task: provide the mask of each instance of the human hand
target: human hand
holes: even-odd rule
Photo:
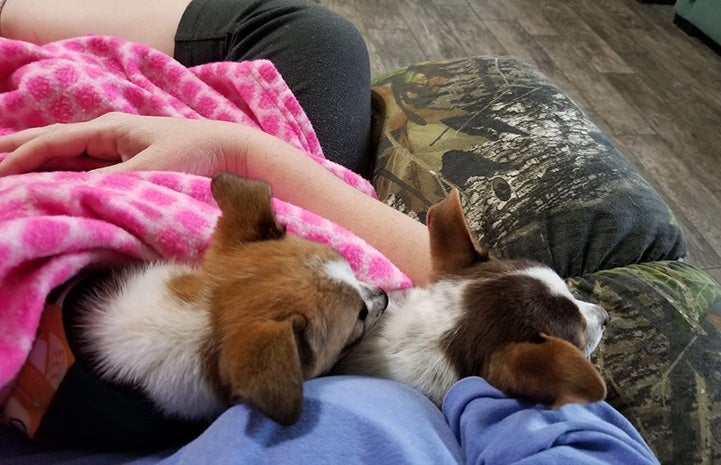
[[[250,178],[267,180],[271,185],[274,197],[313,212],[353,232],[381,251],[417,284],[427,283],[431,273],[427,228],[410,217],[363,193],[333,174],[306,154],[289,144],[257,129],[235,123],[200,119],[194,120],[110,113],[88,122],[54,125],[26,130],[0,137],[0,153],[10,152],[0,164],[0,176],[43,170],[71,169],[80,170],[93,169],[104,172],[155,170],[184,172],[204,176],[223,171]]]
[[[80,170],[94,169],[105,172],[157,170],[176,171],[208,176],[220,171],[231,171],[242,175],[244,160],[243,139],[237,136],[243,126],[227,122],[132,115],[121,113],[110,113],[87,122],[53,125],[25,130],[12,134],[0,137],[0,153],[9,152],[5,159],[0,162],[0,176],[43,170],[71,169]]]

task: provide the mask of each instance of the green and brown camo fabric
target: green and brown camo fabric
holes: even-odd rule
[[[525,256],[549,264],[565,277],[643,261],[678,258],[686,254],[680,231],[663,200],[591,122],[560,90],[524,61],[508,58],[478,58],[413,66],[376,80],[373,90],[379,113],[377,126],[382,132],[377,152],[374,183],[382,200],[422,220],[429,205],[443,198],[451,186],[459,187],[468,210],[468,222],[487,247],[500,256]]]
[[[569,280],[569,286],[579,297],[603,305],[611,316],[611,323],[594,358],[608,386],[608,401],[632,421],[664,464],[721,464],[721,289],[708,275],[688,265],[675,261],[658,261],[601,271]]]
[[[560,90],[529,64],[513,58],[480,57],[415,65],[374,80],[375,128],[378,142],[374,184],[382,201],[424,222],[427,208],[456,186],[461,192],[469,225],[493,255],[512,258],[527,257],[547,263],[568,279],[571,287],[579,296],[603,305],[610,312],[612,323],[595,358],[609,387],[609,401],[634,423],[664,463],[721,463],[721,287],[701,271],[677,261],[686,253],[681,232],[666,204],[590,120]]]

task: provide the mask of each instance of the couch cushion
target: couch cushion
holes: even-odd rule
[[[686,254],[681,232],[666,204],[582,111],[531,65],[513,58],[480,57],[415,65],[375,80],[373,90],[377,111],[378,157],[373,181],[382,200],[424,222],[427,207],[441,199],[452,186],[460,189],[470,226],[490,250],[498,256],[534,258],[553,267],[565,277],[628,264],[663,259],[676,259]]]
[[[640,431],[662,463],[717,463],[721,456],[721,288],[706,274],[689,265],[674,261],[666,261],[634,265],[593,273],[569,280],[569,286],[579,298],[603,305],[610,313],[610,325],[593,359],[600,369],[608,387],[608,401],[629,419]]]

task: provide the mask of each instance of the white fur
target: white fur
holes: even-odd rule
[[[325,263],[323,269],[327,276],[332,279],[349,285],[360,293],[361,293],[362,289],[361,283],[357,279],[348,263],[344,260],[335,260]]]
[[[550,290],[552,294],[563,296],[575,300],[573,296],[570,292],[566,284],[561,277],[550,268],[538,266],[534,266],[520,271],[517,273],[529,276],[545,283]]]
[[[584,354],[588,357],[596,348],[600,342],[603,334],[604,327],[608,319],[608,314],[601,306],[579,300],[574,297],[561,277],[551,269],[544,267],[533,267],[522,271],[519,273],[533,277],[542,281],[548,286],[552,293],[566,297],[572,300],[578,307],[582,315],[586,321],[586,328],[585,332],[586,344],[583,350]]]
[[[121,283],[117,289],[97,289],[97,294],[80,303],[85,307],[79,310],[80,338],[85,347],[83,352],[91,354],[104,380],[119,383],[130,383],[140,388],[160,411],[168,416],[196,420],[211,420],[221,413],[225,407],[206,380],[202,356],[205,346],[212,337],[210,311],[206,298],[202,296],[193,304],[183,301],[168,290],[167,285],[174,277],[194,271],[190,267],[172,263],[158,263],[131,270],[121,276]],[[330,278],[349,285],[360,294],[366,303],[370,316],[365,323],[368,328],[378,320],[386,304],[385,295],[377,289],[357,281],[347,261],[337,260],[317,264]]]
[[[324,265],[324,270],[327,276],[334,280],[347,284],[357,291],[365,303],[368,311],[368,317],[365,322],[365,331],[370,330],[377,322],[386,308],[387,302],[378,288],[372,287],[359,281],[358,280],[349,264],[344,260],[341,259],[328,262]]]
[[[358,374],[386,378],[405,383],[417,389],[439,406],[446,393],[460,377],[442,348],[441,339],[457,328],[459,319],[466,310],[462,305],[462,297],[468,284],[473,281],[446,279],[432,284],[426,288],[417,288],[391,293],[388,309],[381,321],[334,369],[335,373]],[[581,301],[573,297],[565,283],[553,270],[543,267],[532,267],[512,274],[524,274],[544,282],[553,293],[569,298],[577,304],[587,322],[587,343],[584,351],[588,357],[601,339],[606,312],[601,307]]]
[[[585,334],[586,344],[583,350],[584,354],[589,357],[599,344],[603,335],[604,328],[608,320],[608,313],[601,306],[579,300],[575,300],[578,305],[581,312],[587,323]]]
[[[222,412],[222,404],[205,380],[201,357],[203,345],[210,339],[209,309],[205,305],[193,306],[170,294],[166,284],[171,278],[189,270],[181,265],[167,263],[150,265],[131,272],[114,297],[98,295],[88,303],[90,308],[84,309],[81,314],[85,316],[81,322],[84,343],[96,357],[105,380],[131,382],[139,386],[160,410],[167,414],[192,419],[209,419]]]
[[[361,374],[391,379],[405,383],[419,390],[439,405],[448,390],[460,377],[441,348],[440,339],[456,326],[456,322],[462,314],[461,297],[467,283],[460,281],[443,281],[427,288],[417,288],[391,293],[388,307],[382,320],[337,367],[337,372]]]

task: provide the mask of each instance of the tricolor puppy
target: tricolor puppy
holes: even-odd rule
[[[379,323],[333,370],[338,373],[362,374],[393,379],[413,386],[439,405],[449,388],[461,378],[473,375],[481,376],[508,395],[525,398],[554,407],[573,402],[585,403],[605,399],[606,388],[601,376],[587,358],[599,343],[608,318],[607,312],[600,306],[580,301],[573,297],[562,279],[548,267],[532,261],[492,259],[474,240],[465,222],[458,192],[454,189],[445,199],[430,208],[427,215],[434,278],[428,286],[391,294],[389,307]]]
[[[388,305],[385,292],[357,281],[347,262],[327,246],[287,235],[272,213],[270,189],[268,183],[242,179],[222,173],[211,180],[212,193],[222,213],[200,266],[174,263],[151,264],[115,274],[79,299],[73,322],[79,339],[77,350],[93,363],[94,371],[106,381],[138,387],[166,416],[188,420],[211,420],[233,403],[246,402],[280,424],[293,424],[301,414],[303,381],[328,371],[344,351],[359,341]]]

